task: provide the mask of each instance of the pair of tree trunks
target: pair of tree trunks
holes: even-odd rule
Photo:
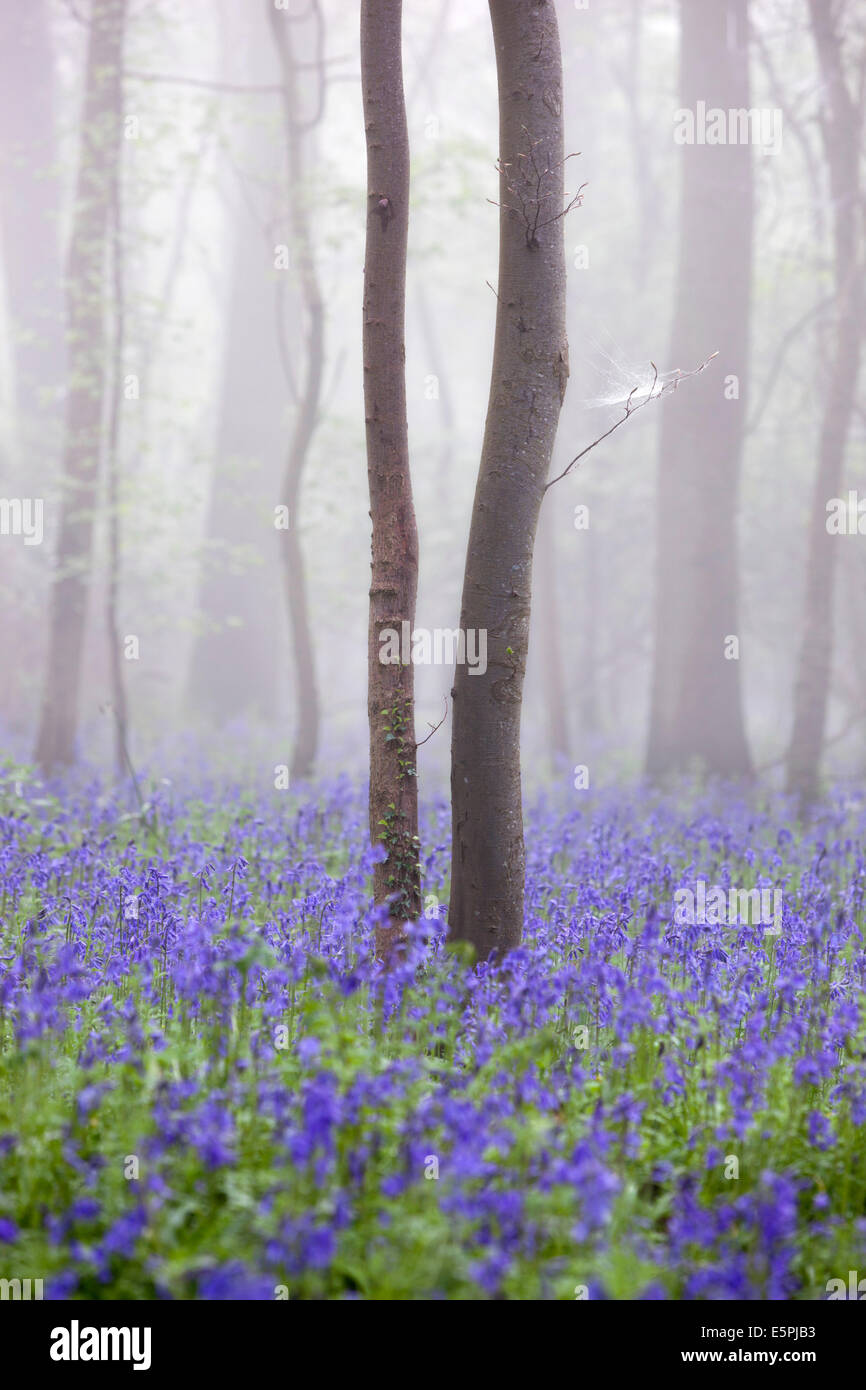
[[[452,778],[453,857],[449,928],[452,939],[470,942],[481,959],[517,947],[523,928],[525,865],[520,768],[520,717],[529,632],[533,548],[568,371],[565,311],[562,72],[556,13],[552,0],[490,0],[500,109],[500,256],[495,344],[488,412],[464,574],[460,628],[487,631],[488,668],[482,677],[457,664],[453,693]],[[380,633],[414,623],[419,549],[409,469],[405,389],[404,308],[409,182],[409,156],[402,82],[400,0],[364,0],[361,16],[362,75],[368,166],[368,200],[363,336],[368,473],[373,527],[369,635],[370,837],[386,851],[374,875],[374,900],[390,904],[391,919],[379,930],[377,949],[387,957],[400,937],[402,923],[419,915],[420,889],[413,667],[380,663]]]

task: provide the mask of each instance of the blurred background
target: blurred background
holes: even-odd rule
[[[360,347],[366,187],[356,4],[343,0],[0,0],[0,493],[6,501],[0,545],[0,749],[15,760],[172,769],[191,756],[271,782],[278,764],[298,778],[365,769],[369,529]],[[588,767],[593,787],[723,749],[718,770],[783,777],[804,670],[827,667],[822,767],[846,777],[866,767],[866,540],[825,532],[823,502],[866,486],[866,420],[859,382],[864,211],[861,177],[866,9],[859,3],[822,4],[831,33],[822,50],[807,0],[588,0],[559,0],[568,141],[567,189],[584,197],[566,220],[571,368],[553,472],[619,419],[630,392],[719,354],[703,372],[632,418],[546,496],[539,536],[524,724],[524,759],[529,786]],[[405,0],[404,67],[413,179],[406,321],[406,365],[411,457],[422,554],[417,624],[428,629],[457,627],[465,547],[490,382],[498,250],[496,69],[487,6],[479,0]],[[773,143],[699,144],[700,103],[766,112]],[[418,738],[442,718],[452,671],[434,666],[416,669]],[[447,785],[448,724],[421,753],[422,791]],[[42,536],[26,535],[27,501],[42,500]],[[829,81],[837,56],[850,110]],[[683,108],[698,122],[688,141]]]

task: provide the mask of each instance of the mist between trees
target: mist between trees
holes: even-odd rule
[[[0,551],[4,661],[1,710],[4,749],[51,774],[80,760],[128,775],[155,756],[166,771],[191,750],[266,783],[285,765],[290,786],[336,770],[363,771],[388,732],[375,825],[406,781],[443,788],[451,759],[455,825],[490,821],[489,842],[520,874],[520,779],[572,788],[694,771],[781,782],[808,806],[826,773],[863,772],[866,663],[859,632],[866,568],[855,488],[865,485],[862,388],[864,24],[858,5],[800,0],[647,0],[492,6],[470,4],[206,3],[34,0],[0,10],[0,228],[3,272]],[[379,531],[369,615],[370,512]],[[522,100],[497,98],[498,83],[524,82]],[[375,660],[386,630],[394,633],[394,660]],[[495,771],[464,777],[463,759]]]

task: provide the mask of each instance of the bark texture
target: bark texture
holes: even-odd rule
[[[533,547],[568,371],[564,270],[562,66],[555,6],[542,0],[490,0],[497,65],[500,120],[500,250],[497,317],[490,396],[464,574],[461,628],[487,631],[488,663],[485,675],[471,674],[469,666],[457,664],[453,691],[452,790],[453,857],[449,925],[452,938],[472,943],[480,959],[518,946],[523,928],[525,863],[520,772],[520,722],[529,633]]]
[[[58,547],[50,605],[48,659],[36,752],[40,766],[47,771],[73,761],[78,720],[80,678],[89,591],[107,360],[105,300],[106,245],[120,148],[122,115],[121,79],[125,0],[95,0],[90,17],[80,152],[67,269],[67,345],[69,370]]]
[[[743,718],[739,660],[725,657],[726,638],[740,635],[737,539],[737,506],[747,395],[753,212],[752,150],[748,143],[703,144],[696,141],[679,149],[682,165],[678,273],[670,355],[670,365],[688,371],[717,350],[718,360],[662,406],[658,492],[655,632],[647,771],[652,777],[697,765],[704,771],[737,778],[752,771]],[[697,113],[698,103],[725,111],[749,108],[748,45],[748,0],[681,0],[680,107]],[[736,376],[738,397],[726,398],[725,381]]]
[[[419,916],[420,891],[413,664],[380,662],[382,630],[392,630],[402,637],[404,622],[414,628],[418,572],[418,540],[410,477],[405,382],[405,290],[409,194],[409,155],[401,54],[402,0],[363,0],[361,11],[361,71],[367,153],[368,192],[363,317],[364,399],[372,542],[368,651],[368,708],[370,751],[370,830],[372,843],[382,845],[387,858],[374,869],[375,903],[390,902],[390,920],[377,932],[377,950],[387,959],[400,937],[403,923]]]
[[[818,460],[809,523],[803,627],[795,680],[793,727],[787,762],[787,786],[804,808],[817,797],[828,704],[833,650],[833,604],[839,537],[827,532],[827,502],[840,494],[846,445],[855,402],[861,357],[864,307],[861,186],[858,173],[861,150],[863,112],[850,94],[844,71],[840,33],[826,0],[809,0],[810,21],[818,55],[824,101],[821,129],[829,176],[833,217],[835,320],[830,372],[821,425]]]

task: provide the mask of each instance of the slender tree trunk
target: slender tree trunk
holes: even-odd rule
[[[833,598],[839,538],[827,532],[827,502],[841,490],[846,446],[860,368],[864,302],[862,251],[860,247],[862,207],[859,168],[863,113],[850,95],[843,68],[841,36],[825,0],[809,0],[811,25],[818,54],[826,111],[820,125],[828,168],[833,212],[834,280],[836,297],[834,342],[820,434],[819,455],[809,525],[803,629],[795,680],[793,727],[787,762],[787,787],[805,806],[816,798],[827,713],[833,649]]]
[[[409,199],[409,151],[403,87],[401,44],[402,0],[361,0],[361,70],[367,152],[368,199],[363,312],[364,396],[372,543],[368,660],[368,710],[370,749],[370,831],[373,844],[382,844],[387,857],[374,869],[374,897],[377,905],[390,901],[390,923],[377,931],[377,951],[387,958],[401,936],[401,923],[417,918],[420,908],[420,888],[413,662],[382,662],[390,644],[379,637],[414,629],[418,571],[418,540],[410,477],[405,382],[405,289]]]
[[[718,361],[674,400],[662,404],[657,520],[655,641],[647,770],[652,777],[696,763],[705,771],[728,776],[748,775],[752,769],[743,720],[739,661],[727,639],[740,637],[736,511],[747,395],[752,236],[752,152],[748,143],[704,144],[696,142],[681,146],[682,176],[678,273],[670,362],[684,368],[718,351]],[[680,107],[695,112],[699,101],[724,111],[749,108],[747,0],[681,0]]]
[[[421,275],[416,275],[415,299],[418,322],[423,336],[426,359],[437,380],[441,441],[436,464],[437,496],[446,517],[450,519],[453,499],[452,481],[454,448],[456,428],[455,411],[449,380],[448,364],[442,354],[434,313],[430,305]]]
[[[120,457],[120,416],[124,382],[123,365],[125,337],[125,299],[123,269],[122,160],[118,157],[113,183],[111,209],[114,334],[112,358],[111,391],[106,448],[108,543],[108,571],[105,620],[108,641],[114,728],[115,769],[119,777],[126,773],[129,754],[128,709],[119,620],[119,601],[121,577]]]
[[[318,745],[320,715],[308,597],[299,526],[299,501],[302,478],[318,419],[324,366],[324,309],[314,255],[310,211],[313,190],[308,152],[309,130],[319,121],[324,111],[325,74],[321,62],[316,71],[315,112],[305,119],[301,107],[300,72],[295,54],[290,17],[277,9],[267,0],[282,72],[287,151],[289,213],[292,237],[291,250],[297,271],[305,320],[303,381],[296,411],[285,469],[282,499],[289,509],[290,526],[279,533],[295,665],[295,685],[298,707],[290,778],[304,780],[313,774]],[[323,37],[323,22],[319,3],[313,2],[319,38]]]
[[[583,589],[583,619],[580,648],[578,679],[578,706],[581,732],[588,735],[598,734],[602,726],[600,711],[599,687],[600,679],[599,670],[600,656],[598,636],[599,620],[599,608],[603,601],[599,576],[598,538],[592,522],[591,526],[575,535],[582,554],[579,573]]]
[[[0,230],[2,234],[5,296],[12,331],[17,442],[23,463],[32,464],[36,447],[44,446],[43,430],[46,419],[59,430],[60,414],[59,402],[63,376],[63,308],[59,230],[59,178],[55,121],[55,85],[49,20],[45,0],[30,0],[25,4],[0,5]],[[52,438],[52,455],[58,441]]]
[[[11,390],[3,392],[12,417],[0,443],[0,472],[5,495],[46,498],[53,489],[61,443],[64,360],[62,268],[60,244],[60,173],[58,161],[54,58],[47,0],[33,0],[27,5],[0,5],[0,246],[2,250],[2,295],[5,306],[4,325],[9,341],[8,364],[11,369]],[[16,656],[0,668],[0,700],[8,727],[31,733],[35,672],[41,657],[44,598],[41,563],[34,552],[0,546],[0,647]]]
[[[98,477],[102,411],[106,377],[105,268],[110,209],[121,138],[121,79],[125,0],[94,0],[88,33],[88,50],[80,156],[67,270],[67,320],[69,376],[66,411],[66,435],[56,572],[51,593],[48,659],[36,754],[37,761],[45,771],[73,761],[78,717],[80,676],[86,622]]]
[[[520,775],[520,720],[530,621],[532,558],[536,529],[568,374],[565,323],[565,267],[563,221],[562,63],[555,7],[551,0],[490,0],[498,76],[500,123],[500,253],[497,316],[490,396],[464,574],[461,625],[464,632],[486,630],[488,663],[484,676],[458,663],[453,690],[452,791],[453,860],[449,922],[452,938],[470,942],[482,959],[518,946],[523,928],[525,864]]]
[[[273,541],[280,461],[284,450],[286,381],[275,317],[275,284],[282,284],[294,271],[275,270],[275,240],[272,224],[277,208],[275,173],[284,152],[276,119],[262,121],[258,105],[246,109],[234,152],[239,170],[231,192],[235,215],[218,425],[205,528],[198,599],[199,626],[192,650],[188,678],[189,707],[219,727],[237,719],[277,719],[277,664],[272,617],[281,602],[279,562]],[[242,58],[249,83],[274,84],[278,72],[266,12],[257,5],[243,17],[233,5],[222,33],[224,68],[236,70]],[[192,195],[185,189],[182,204]]]

